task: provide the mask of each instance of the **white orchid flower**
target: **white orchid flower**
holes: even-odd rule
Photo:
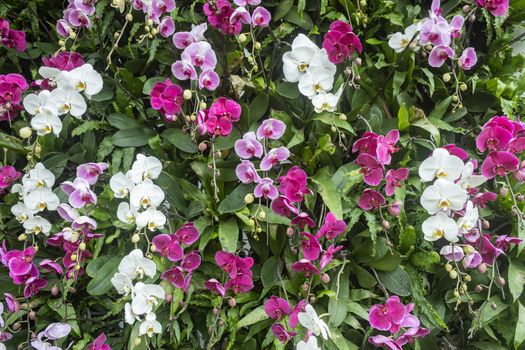
[[[474,166],[471,162],[467,162],[464,167],[459,181],[458,180],[458,185],[465,189],[475,188],[478,187],[487,181],[487,178],[482,175],[477,175],[473,174],[474,170]]]
[[[142,322],[139,328],[139,335],[146,335],[151,338],[154,334],[160,334],[162,331],[162,327],[160,323],[156,320],[156,316],[154,313],[150,313],[146,315],[146,319]]]
[[[60,203],[59,197],[48,188],[43,188],[32,191],[25,196],[24,200],[24,204],[27,208],[35,213],[37,212],[41,212],[46,209],[52,211],[56,210]]]
[[[313,332],[317,336],[321,335],[323,339],[327,340],[329,336],[331,337],[329,329],[327,325],[324,321],[319,318],[314,308],[309,304],[305,308],[305,312],[300,312],[298,315],[298,319],[302,326]]]
[[[451,218],[447,216],[444,212],[439,212],[434,216],[428,218],[423,222],[422,227],[423,232],[425,240],[430,241],[435,241],[443,237],[450,242],[458,242],[458,233],[459,231],[458,226],[455,221]]]
[[[112,284],[119,294],[124,294],[122,295],[126,296],[133,292],[133,286],[132,281],[128,275],[118,272],[116,273],[115,273],[111,279]]]
[[[292,43],[292,49],[290,52],[286,52],[283,56],[283,71],[286,81],[291,82],[298,82],[302,76],[306,73],[315,54],[319,52],[319,48],[307,37],[303,34],[299,34]]]
[[[130,196],[130,205],[137,208],[147,208],[151,206],[158,207],[162,203],[165,198],[165,194],[159,186],[153,184],[151,180],[147,180],[135,186],[131,191]]]
[[[51,92],[51,99],[54,101],[58,108],[58,112],[60,115],[69,113],[74,117],[78,119],[85,113],[87,109],[87,105],[85,99],[79,93],[74,90],[61,88],[57,88]]]
[[[158,178],[162,170],[162,164],[160,160],[155,157],[151,156],[146,156],[142,154],[138,154],[136,160],[133,164],[130,172],[130,176],[134,183],[137,184],[149,179],[154,180]]]
[[[117,270],[132,279],[139,278],[143,278],[145,275],[149,277],[154,277],[156,273],[156,267],[155,263],[151,260],[143,256],[143,251],[139,249],[135,249],[122,259]]]
[[[45,166],[41,163],[37,163],[34,168],[30,170],[28,174],[24,175],[22,179],[22,183],[24,188],[24,193],[40,188],[50,188],[54,185],[55,181],[55,177],[53,173],[45,168]]]
[[[11,207],[11,212],[15,217],[18,222],[22,223],[28,219],[34,216],[34,214],[30,209],[25,206],[23,202],[19,202]]]
[[[110,187],[114,194],[114,198],[123,198],[127,197],[129,193],[134,186],[131,176],[130,171],[126,175],[121,172],[119,172],[115,174],[110,178]]]
[[[318,94],[312,98],[312,103],[316,112],[320,113],[324,111],[333,112],[335,111],[339,100],[342,93],[342,85],[336,93],[337,94],[322,92]]]
[[[47,236],[48,236],[51,229],[51,223],[47,220],[40,216],[34,216],[24,221],[23,226],[25,230],[26,234],[32,234],[39,235],[37,234],[42,233]]]
[[[475,207],[471,201],[468,201],[465,209],[465,213],[463,217],[459,218],[457,222],[457,226],[459,227],[459,231],[461,234],[465,234],[472,230],[476,225],[478,221],[479,217],[479,211],[477,207]]]
[[[412,24],[405,29],[404,33],[398,32],[393,34],[389,39],[388,44],[394,51],[399,53],[405,50],[409,45],[415,52],[419,48],[417,45],[419,35],[415,35],[419,29],[419,24]]]
[[[448,150],[442,148],[434,149],[432,156],[424,160],[419,167],[419,175],[422,181],[431,181],[435,178],[442,179],[449,181],[454,181],[460,177],[463,171],[464,165],[463,161],[459,157],[449,154]]]
[[[130,303],[126,303],[125,306],[125,322],[131,325],[133,325],[135,321],[140,321],[140,319],[132,310],[131,304]]]
[[[166,218],[164,214],[160,211],[153,207],[149,207],[149,208],[138,215],[136,219],[137,228],[140,229],[147,227],[149,231],[154,231],[158,228],[162,229],[166,222]]]
[[[141,315],[150,313],[153,309],[159,302],[159,300],[163,300],[165,296],[165,292],[163,288],[159,285],[153,284],[145,284],[141,282],[137,282],[134,288],[134,294],[131,305],[132,307],[132,311],[137,315]]]
[[[42,115],[53,116],[59,116],[58,106],[52,98],[51,92],[47,90],[43,90],[38,94],[30,94],[25,97],[23,101],[23,105],[26,111],[30,114],[34,116]]]
[[[421,205],[427,210],[429,214],[434,214],[439,211],[443,211],[451,209],[454,210],[462,210],[467,200],[467,192],[458,185],[443,179],[437,179],[434,184],[425,189],[421,197]]]
[[[299,342],[297,344],[296,350],[321,350],[321,349],[318,345],[317,338],[313,335],[308,338],[307,342],[306,342],[302,340]]]
[[[132,210],[127,202],[121,202],[118,207],[117,212],[117,218],[124,223],[129,225],[135,222],[136,216],[137,215],[136,210]]]

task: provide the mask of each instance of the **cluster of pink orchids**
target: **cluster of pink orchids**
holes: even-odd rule
[[[477,4],[481,7],[486,9],[490,11],[492,15],[497,16],[505,16],[507,13],[509,6],[509,0],[477,0]]]
[[[440,6],[440,0],[433,0],[428,18],[422,20],[419,28],[420,32],[419,37],[420,44],[433,46],[428,59],[429,64],[433,67],[441,67],[447,59],[456,57],[454,49],[455,45],[454,40],[460,37],[462,28],[465,20],[463,16],[457,15],[453,17],[450,23],[441,15],[443,11]],[[469,47],[464,50],[459,58],[458,63],[459,67],[465,70],[471,69],[477,63],[477,56],[473,48]]]
[[[58,34],[65,38],[69,37],[74,30],[78,28],[91,28],[91,21],[90,17],[95,14],[95,3],[99,0],[69,0],[67,8],[63,12],[63,18],[58,20],[56,24],[56,27]]]
[[[223,34],[232,35],[237,35],[241,33],[243,24],[249,24],[255,27],[267,27],[271,19],[271,14],[267,9],[261,6],[256,7],[251,14],[247,8],[247,6],[256,6],[260,4],[262,0],[234,0],[234,2],[238,7],[234,9],[228,0],[207,0],[203,8],[205,14],[211,26],[220,30]]]
[[[274,335],[281,343],[285,343],[294,337],[298,333],[287,329],[288,327],[281,322],[285,316],[289,316],[288,323],[289,328],[294,329],[298,326],[299,322],[298,317],[299,313],[304,312],[307,303],[304,299],[299,302],[292,308],[287,300],[273,295],[265,302],[264,307],[265,313],[272,319],[276,321],[272,326],[271,330]]]
[[[174,266],[161,274],[161,279],[165,279],[176,287],[186,291],[190,285],[192,272],[200,266],[201,262],[201,258],[199,252],[194,250],[186,254],[182,245],[189,247],[199,239],[199,232],[192,222],[184,225],[173,234],[159,234],[153,238],[153,244],[154,250],[172,262],[180,262],[178,266]]]
[[[22,93],[28,89],[28,85],[24,77],[15,73],[11,73],[6,75],[0,75],[0,121],[11,121],[16,117],[19,110],[23,110],[22,101]]]
[[[218,295],[224,298],[228,290],[230,290],[235,294],[247,292],[253,288],[253,274],[251,269],[254,263],[253,257],[241,257],[229,252],[223,251],[218,251],[215,255],[215,262],[223,271],[227,273],[225,282],[223,283],[214,278],[210,279],[204,283],[205,288]],[[235,299],[231,297],[230,302],[230,306],[235,306]]]
[[[348,23],[337,19],[336,21],[332,22],[327,33],[325,34],[322,46],[327,52],[330,63],[339,64],[343,62],[352,55],[356,49],[360,54],[362,51],[362,45],[357,35],[352,30],[352,26]]]
[[[19,30],[11,29],[9,23],[6,19],[0,18],[0,44],[8,48],[13,48],[19,52],[25,51],[26,47],[26,35],[24,31]]]
[[[385,173],[385,165],[391,164],[392,155],[400,149],[396,145],[399,139],[399,130],[391,130],[384,136],[371,132],[367,132],[353,144],[352,153],[359,153],[355,163],[359,166],[365,183],[370,186],[376,186],[380,185],[384,176],[385,182],[384,192],[387,196],[391,196],[395,194],[395,189],[403,186],[403,182],[407,179],[409,172],[408,168],[390,169]],[[383,195],[379,191],[369,188],[364,190],[358,201],[359,207],[366,211],[375,210],[380,208],[386,205],[386,201]],[[390,214],[395,216],[399,214],[401,202],[395,201],[388,206],[388,210]]]
[[[236,102],[225,97],[221,97],[213,103],[209,109],[199,111],[196,122],[199,132],[202,135],[207,134],[213,137],[222,136],[226,136],[230,134],[233,128],[233,123],[239,121],[242,111],[241,106]]]
[[[377,347],[381,347],[393,350],[401,350],[405,344],[413,343],[416,338],[424,337],[430,333],[428,329],[420,327],[420,322],[418,318],[412,314],[415,305],[412,303],[404,305],[398,296],[390,296],[384,304],[377,304],[372,306],[369,312],[369,322],[371,327],[378,330],[391,332],[389,336],[381,335],[376,335],[368,338],[369,342]]]

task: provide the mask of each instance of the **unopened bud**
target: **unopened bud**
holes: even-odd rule
[[[265,212],[261,210],[261,212],[260,210],[257,216],[259,220],[265,220],[266,218],[266,214]]]
[[[153,244],[151,244],[150,249],[151,252],[155,253],[157,250],[156,246]]]
[[[74,31],[70,31],[69,36],[71,39],[75,39],[77,36],[75,32]]]
[[[449,273],[449,277],[452,279],[456,279],[458,276],[458,274],[456,270],[451,270]]]
[[[385,230],[389,230],[391,226],[389,221],[385,220],[383,220],[382,223],[382,225]]]
[[[452,77],[450,73],[447,73],[443,74],[442,78],[445,83],[446,83],[450,81]]]
[[[151,29],[150,27],[146,25],[145,28],[144,26],[145,31],[149,33]]]
[[[292,237],[294,234],[294,229],[292,227],[288,227],[286,231],[286,233],[288,237]]]
[[[474,22],[476,20],[476,16],[473,14],[469,16],[468,19],[470,22]]]
[[[457,95],[453,95],[455,96],[452,96],[452,101],[454,102],[458,102],[459,99]]]
[[[243,33],[241,34],[240,34],[238,38],[240,40],[238,41],[242,43],[246,42],[247,38],[247,36]]]
[[[491,306],[492,309],[495,310],[498,308],[497,305],[498,304],[492,303]]]
[[[185,100],[188,100],[192,98],[192,91],[188,89],[184,90],[183,96]]]
[[[140,240],[140,235],[136,233],[132,235],[132,240],[131,238],[132,243],[138,243]]]
[[[482,219],[482,225],[483,229],[487,230],[490,228],[490,224],[489,221],[488,221],[484,219]]]
[[[140,337],[136,337],[134,340],[134,342],[135,346],[139,346],[142,342],[141,338]]]
[[[498,285],[502,287],[506,285],[506,281],[503,277],[499,276],[501,277],[498,277],[496,281]]]
[[[466,13],[470,12],[471,8],[469,5],[465,5],[462,7],[462,11],[465,13]]]
[[[344,114],[342,112],[339,116],[339,119],[345,121],[347,120],[347,116]]]
[[[131,13],[128,13],[127,15],[126,13],[125,20],[129,22],[133,21],[133,17]]]
[[[508,195],[509,191],[510,190],[506,187],[501,187],[499,191],[500,196],[505,197]]]
[[[173,300],[173,295],[170,293],[169,293],[165,294],[164,302],[165,301],[167,303],[171,303]]]
[[[452,271],[453,268],[451,264],[447,262],[445,265],[445,270],[448,272]]]
[[[244,202],[247,204],[250,204],[254,202],[254,198],[255,199],[253,194],[249,193],[247,194],[246,194],[244,198]]]
[[[86,244],[87,243],[83,242],[79,244],[79,248],[82,252],[83,251],[86,249]]]
[[[30,138],[32,134],[32,129],[29,127],[24,127],[19,130],[19,134],[21,138],[26,139]]]
[[[525,200],[525,196],[523,194],[519,194],[516,196],[516,200],[519,202],[523,202]]]
[[[454,297],[459,298],[460,296],[460,292],[459,294],[458,290],[454,290],[453,293]]]
[[[152,26],[154,22],[153,21],[151,18],[147,20],[147,25]]]
[[[482,286],[478,284],[478,285],[475,286],[474,290],[479,293],[483,291],[483,287]]]
[[[215,153],[215,157],[219,159],[222,157],[222,152],[220,151],[216,151]]]
[[[76,255],[78,254],[74,253],[71,255],[71,260],[73,261],[77,261],[78,256]]]
[[[331,131],[335,133],[337,130],[338,129],[334,126],[331,126]]]
[[[78,265],[75,265],[75,270],[77,271],[81,269],[81,265],[80,264],[76,264]]]
[[[207,107],[207,106],[206,102],[202,101],[201,101],[199,105],[199,109],[201,110],[205,110]]]
[[[21,241],[25,241],[27,239],[27,235],[25,234],[21,234],[18,236],[18,240]]]
[[[330,282],[330,277],[327,273],[323,273],[321,276],[321,281],[326,284]]]
[[[28,316],[31,320],[35,320],[36,319],[36,315],[35,311],[31,310],[28,314]]]
[[[154,28],[153,28],[150,33],[152,34],[150,35],[156,36],[154,35],[158,34],[158,30]]]
[[[74,231],[71,235],[71,241],[72,243],[76,243],[78,241],[79,237],[79,233],[75,231],[75,233]]]
[[[309,289],[309,285],[306,281],[305,283],[301,285],[301,287],[302,291],[306,293],[306,291],[307,293]]]
[[[362,59],[360,57],[356,57],[354,60],[355,64],[359,66],[363,65],[362,64]]]
[[[463,248],[464,253],[468,255],[469,254],[474,253],[476,251],[472,246],[467,244]]]
[[[487,272],[487,267],[486,263],[482,263],[478,265],[477,268],[478,271],[483,274]]]
[[[198,146],[199,151],[202,152],[206,151],[207,147],[208,147],[206,143],[207,142],[201,142]]]
[[[472,277],[470,275],[466,275],[465,274],[464,279],[466,282],[470,282],[472,281]]]
[[[261,43],[259,42],[255,42],[254,45],[254,47],[256,50],[260,50],[261,48]]]
[[[59,290],[58,286],[54,285],[51,290],[51,294],[54,296],[57,296],[59,292]]]
[[[461,91],[466,91],[468,87],[465,83],[461,83],[460,86],[459,85]]]
[[[232,297],[232,299],[231,297],[228,301],[228,305],[233,308],[236,307],[237,303],[236,304],[236,299]]]
[[[21,323],[19,322],[15,322],[12,327],[13,330],[16,331],[21,328]]]

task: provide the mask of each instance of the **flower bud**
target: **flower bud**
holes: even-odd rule
[[[382,221],[382,225],[384,229],[385,230],[389,230],[391,226],[389,222],[390,221],[384,220]]]
[[[76,33],[72,30],[69,32],[69,36],[71,39],[75,39],[77,37]]]
[[[509,189],[508,188],[504,186],[505,187],[501,187],[499,191],[500,196],[505,197],[508,195],[509,191]]]
[[[362,64],[362,59],[360,57],[356,57],[354,60],[355,64],[359,66],[363,65]]]
[[[18,236],[18,240],[21,241],[25,241],[27,239],[27,235],[25,234],[21,234]]]
[[[309,289],[309,285],[306,281],[305,283],[301,285],[301,287],[302,291],[306,293],[306,291],[307,293]]]
[[[454,102],[458,102],[459,99],[457,95],[453,95],[455,96],[452,96],[452,101]]]
[[[201,142],[198,146],[199,151],[202,152],[206,151],[207,147],[208,147],[206,143],[207,142]]]
[[[482,219],[482,225],[483,229],[487,230],[490,228],[490,224],[489,221],[488,221],[484,219]]]
[[[220,319],[219,319],[217,323],[219,327],[224,327],[225,323],[224,320]]]
[[[152,34],[150,35],[156,36],[154,35],[158,34],[158,30],[154,28],[153,28],[150,33]]]
[[[155,253],[157,250],[156,246],[153,244],[151,244],[150,249],[151,252]]]
[[[498,277],[496,281],[499,286],[502,287],[506,285],[506,281],[503,277],[499,276],[501,277]]]
[[[448,272],[452,271],[453,268],[451,264],[447,262],[445,265],[445,270]]]
[[[492,303],[491,306],[492,309],[495,310],[498,308],[497,305],[498,304]]]
[[[450,73],[447,73],[443,74],[442,78],[445,83],[446,83],[450,81],[452,77]]]
[[[469,5],[465,5],[462,7],[462,11],[465,13],[466,13],[470,12],[471,8]]]
[[[36,315],[35,311],[31,310],[28,314],[29,319],[34,320],[36,319]]]
[[[171,303],[173,300],[173,295],[170,293],[169,293],[165,294],[164,302],[165,301],[167,303]]]
[[[365,7],[367,4],[366,0],[360,0],[359,4],[360,4],[361,7]]]
[[[147,20],[147,25],[152,26],[154,22],[153,21],[151,18]]]
[[[125,19],[128,23],[129,22],[133,21],[133,17],[131,13],[127,13],[125,17]]]
[[[260,210],[257,216],[259,220],[265,220],[266,218],[266,214],[265,212],[261,210],[261,212]]]
[[[326,284],[330,282],[330,277],[327,273],[323,273],[321,276],[321,281]]]
[[[294,234],[294,229],[292,227],[288,227],[286,231],[286,233],[288,237],[292,237]]]
[[[254,47],[256,50],[260,50],[261,48],[261,43],[259,42],[255,42],[254,45]]]
[[[463,248],[464,253],[468,255],[469,254],[474,253],[476,251],[475,248],[470,245],[466,244]]]
[[[147,25],[144,27],[145,31],[149,33],[151,30],[151,28]]]
[[[139,346],[142,342],[141,338],[140,337],[136,337],[134,340],[134,344],[135,346]]]
[[[134,234],[133,235],[131,239],[132,243],[138,243],[140,240],[140,235],[136,233]]]
[[[185,100],[190,100],[192,97],[192,91],[188,89],[184,90],[183,96]]]
[[[246,42],[247,38],[247,36],[243,33],[241,34],[240,34],[238,38],[240,40],[238,41],[242,43]]]
[[[215,153],[215,157],[218,159],[222,158],[222,152],[220,151],[216,151]]]
[[[73,253],[70,258],[71,258],[72,261],[77,261],[78,256],[77,255],[76,253]]]
[[[21,323],[19,322],[15,322],[12,327],[13,330],[16,331],[19,329],[20,329],[21,325]]]
[[[29,127],[24,127],[19,130],[19,134],[21,138],[26,139],[30,138],[32,134],[32,129]]]
[[[54,285],[51,290],[51,294],[54,296],[57,296],[59,294],[59,290],[58,286]]]
[[[220,314],[220,308],[216,307],[214,307],[212,312],[214,312],[212,313],[216,316]]]
[[[85,242],[81,242],[79,245],[79,249],[82,251],[84,251],[86,248],[86,244]]]
[[[80,264],[76,264],[78,265],[75,265],[75,270],[78,271],[81,269],[81,265]]]
[[[75,231],[75,233],[74,231],[71,235],[71,241],[72,243],[76,243],[78,241],[79,237],[79,233]]]
[[[457,289],[453,291],[453,293],[454,297],[459,298],[460,296],[460,294]]]
[[[334,126],[331,126],[331,131],[335,133],[337,130],[338,129]]]
[[[525,196],[523,194],[519,194],[516,196],[516,200],[519,202],[523,202],[525,200]]]
[[[400,213],[402,202],[395,200],[396,201],[392,202],[390,206],[388,206],[387,210],[391,216],[397,217]]]
[[[201,110],[205,110],[207,106],[206,102],[202,101],[201,101],[199,105],[199,109]]]
[[[476,20],[476,16],[473,14],[469,16],[468,19],[470,22],[474,22]]]
[[[456,270],[451,270],[449,273],[449,277],[452,279],[456,279],[458,276],[458,274]]]
[[[487,267],[486,263],[482,263],[478,265],[477,268],[478,271],[483,274],[486,273],[487,269]]]
[[[347,120],[347,116],[344,114],[342,112],[339,116],[339,119],[345,121]]]
[[[251,193],[247,193],[249,194],[246,194],[244,198],[244,202],[247,204],[250,204],[254,202],[254,198],[255,199],[253,194]]]
[[[466,282],[470,282],[472,281],[472,277],[470,275],[466,275],[465,274],[464,279]]]
[[[459,85],[461,91],[466,91],[468,87],[465,83],[461,83],[460,86]]]
[[[236,307],[237,304],[235,298],[233,298],[233,297],[228,300],[228,305],[233,308]]]

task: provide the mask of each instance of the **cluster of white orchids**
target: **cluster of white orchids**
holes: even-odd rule
[[[162,330],[162,326],[156,319],[155,308],[165,299],[165,292],[161,285],[153,284],[148,284],[141,282],[145,277],[154,278],[156,274],[156,265],[152,260],[144,256],[141,249],[135,249],[121,260],[117,271],[112,277],[111,282],[119,294],[126,296],[131,296],[131,303],[126,301],[125,308],[125,322],[132,325],[137,321],[141,322],[139,329],[139,336],[146,335],[151,338],[154,334],[160,334]]]
[[[283,62],[283,71],[286,81],[291,82],[298,82],[298,87],[301,94],[311,99],[313,105],[316,112],[328,111],[333,112],[336,108],[342,91],[342,87],[335,93],[331,92],[334,86],[334,79],[337,69],[335,64],[330,61],[326,49],[321,49],[307,37],[303,34],[299,34],[292,42],[292,50],[284,54],[282,58]]]
[[[479,211],[477,206],[468,198],[473,189],[484,183],[487,179],[482,175],[474,175],[475,166],[472,161],[465,162],[457,156],[450,154],[446,148],[439,148],[434,150],[431,156],[422,162],[419,168],[419,175],[423,183],[435,180],[433,184],[425,189],[421,198],[421,205],[431,216],[422,223],[422,230],[427,241],[436,241],[443,238],[452,244],[443,247],[441,254],[445,256],[461,248],[454,246],[461,236],[465,235],[478,225]]]
[[[158,178],[162,171],[162,163],[155,157],[138,154],[131,168],[126,174],[119,172],[113,175],[110,180],[110,187],[114,194],[114,198],[128,198],[129,202],[121,202],[118,207],[117,212],[117,216],[120,221],[128,225],[135,224],[138,231],[147,229],[152,232],[163,228],[166,223],[166,216],[158,209],[162,204],[165,198],[165,195],[162,189],[151,181]]]
[[[38,135],[44,135],[52,133],[58,136],[62,129],[62,122],[59,116],[69,114],[79,120],[87,110],[87,106],[85,98],[89,99],[102,90],[103,82],[101,75],[89,64],[85,64],[70,71],[60,70],[56,68],[43,66],[39,70],[39,74],[46,80],[46,84],[40,85],[49,87],[49,89],[27,95],[23,101],[23,106],[28,113],[33,116],[31,123],[32,128],[36,130]]]
[[[26,235],[31,234],[37,235],[41,233],[48,236],[52,225],[48,220],[41,216],[46,210],[51,211],[56,211],[60,204],[60,201],[57,195],[53,192],[52,188],[55,182],[55,175],[50,171],[41,163],[37,163],[34,168],[28,171],[22,178],[22,183],[13,185],[11,192],[19,194],[19,202],[11,207],[11,212],[19,222],[23,224]]]

